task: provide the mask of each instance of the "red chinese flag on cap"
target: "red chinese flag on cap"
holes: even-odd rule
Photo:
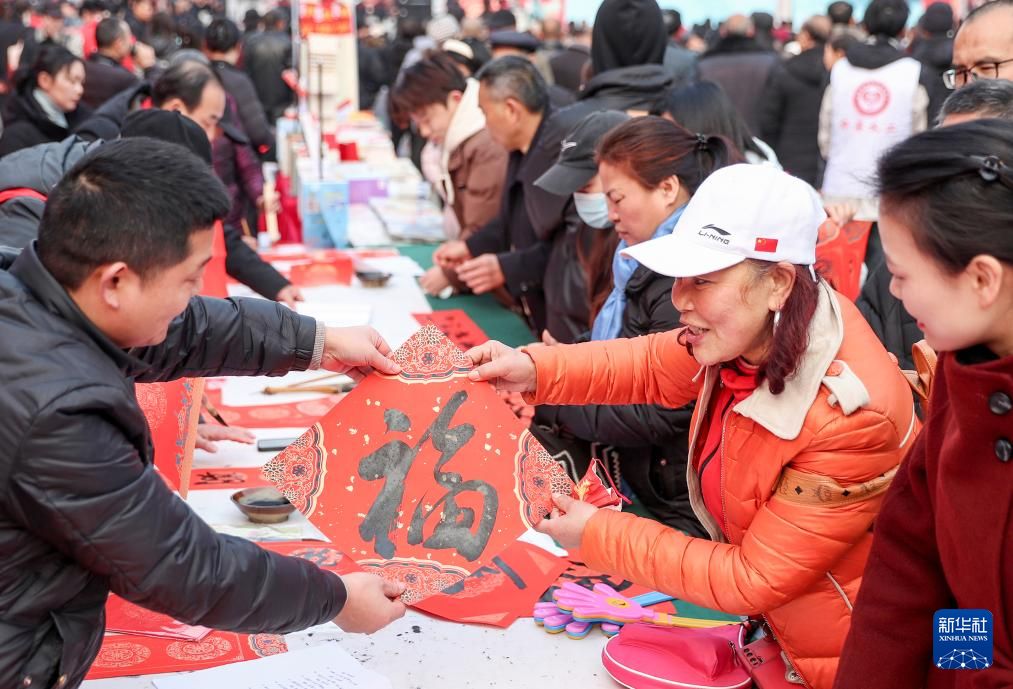
[[[756,238],[754,249],[755,252],[772,253],[776,252],[778,244],[778,239],[762,238]]]

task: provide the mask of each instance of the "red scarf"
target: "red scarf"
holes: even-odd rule
[[[697,470],[706,509],[717,519],[723,530],[725,517],[722,500],[721,459],[721,448],[725,423],[735,404],[749,396],[757,387],[758,368],[738,358],[736,361],[721,367],[719,374],[719,382],[705,419],[706,433],[702,436],[705,440],[696,455],[694,466]]]

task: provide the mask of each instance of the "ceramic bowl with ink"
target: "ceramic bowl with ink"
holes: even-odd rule
[[[356,275],[363,287],[384,287],[389,281],[393,274],[377,270],[370,270],[357,270]]]
[[[295,508],[281,492],[272,487],[258,487],[245,489],[235,493],[230,497],[239,510],[253,523],[266,524],[274,524],[287,521]]]

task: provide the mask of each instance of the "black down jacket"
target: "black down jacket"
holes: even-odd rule
[[[785,170],[816,187],[823,163],[818,146],[819,116],[827,75],[823,62],[823,47],[821,45],[804,52],[773,68],[761,98],[759,118],[760,122],[759,136],[774,149],[779,161]]]
[[[522,311],[535,339],[540,341],[542,330],[547,329],[561,342],[570,343],[585,330],[589,318],[583,268],[574,258],[580,220],[570,197],[556,196],[536,186],[535,181],[556,162],[564,132],[551,126],[551,109],[543,118],[527,153],[510,152],[499,214],[465,241],[471,255],[496,254],[505,279],[505,287]]]
[[[102,141],[89,142],[74,135],[58,142],[38,145],[12,153],[0,160],[0,190],[27,188],[47,197],[66,172],[86,154],[102,145]],[[38,228],[45,206],[44,200],[20,194],[0,205],[0,245],[19,249],[27,246],[38,236]]]
[[[695,536],[706,536],[689,503],[686,477],[689,429],[693,405],[675,409],[640,404],[632,405],[538,406],[531,431],[554,453],[562,446],[570,453],[567,469],[579,477],[585,471],[595,445],[611,447],[618,459],[619,473],[647,509],[662,522]],[[628,338],[675,329],[681,317],[670,299],[674,280],[640,266],[627,283],[626,292],[627,302],[619,338]]]
[[[147,83],[121,93],[85,122],[78,136],[73,136],[58,142],[37,145],[6,156],[0,162],[0,189],[28,188],[47,196],[64,175],[87,153],[103,143],[103,135],[110,140],[118,138],[121,127],[128,114],[131,101],[144,94]],[[290,282],[243,241],[241,231],[233,225],[226,225],[224,229],[226,245],[226,269],[228,274],[263,296],[273,300]],[[37,236],[37,230],[45,205],[42,200],[18,196],[0,205],[0,246],[23,248]]]
[[[136,400],[133,383],[165,381],[185,376],[272,375],[309,367],[313,354],[317,323],[277,304],[259,300],[195,299],[171,325],[163,345],[127,351],[117,348],[85,316],[40,262],[32,245],[15,260],[6,252],[0,257],[0,365],[4,382],[0,389],[0,599],[0,687],[77,687],[102,644],[104,607],[109,592],[188,623],[247,633],[295,631],[328,621],[341,611],[346,595],[341,579],[304,561],[271,553],[244,539],[217,534],[169,489],[152,467],[152,444],[146,420]]]

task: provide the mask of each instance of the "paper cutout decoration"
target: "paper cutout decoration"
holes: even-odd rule
[[[102,646],[86,677],[88,680],[162,673],[199,670],[278,654],[289,650],[283,636],[269,634],[247,635],[215,631],[199,641],[187,641],[131,635],[108,634],[104,637]]]
[[[588,503],[600,508],[616,510],[620,510],[624,502],[630,504],[630,500],[619,491],[604,464],[599,458],[593,458],[584,477],[575,484],[572,494],[574,499]]]
[[[153,443],[155,467],[171,487],[185,498],[189,489],[192,464],[200,412],[200,406],[204,385],[203,379],[185,378],[165,383],[135,384],[135,391],[138,402],[147,419]]]
[[[222,393],[219,386],[213,387],[209,385],[206,391],[209,400],[228,424],[251,428],[294,428],[310,426],[330,411],[344,395],[330,395],[316,399],[293,403],[284,403],[235,407],[225,405],[221,403]]]
[[[434,326],[423,327],[391,356],[404,369],[396,376],[371,375],[297,441],[265,465],[264,473],[337,547],[380,576],[406,584],[405,603],[415,603],[461,581],[502,551],[530,526],[539,522],[551,510],[551,493],[569,494],[573,485],[565,473],[501,401],[492,386],[467,380],[471,360]]]
[[[111,594],[108,598],[105,611],[107,632],[191,641],[200,641],[211,632],[209,628],[184,624],[167,615],[149,610]]]
[[[567,561],[529,543],[516,541],[503,552],[462,581],[415,605],[418,610],[456,622],[488,625],[501,628],[509,627],[519,617],[530,615],[532,607],[546,589],[567,567]]]
[[[421,325],[432,325],[436,327],[463,350],[467,350],[486,342],[489,338],[473,320],[462,310],[457,309],[453,310],[444,310],[427,313],[412,314],[414,319]]]

